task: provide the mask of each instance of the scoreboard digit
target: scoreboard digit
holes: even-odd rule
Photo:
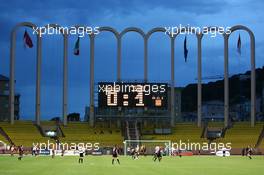
[[[98,106],[101,107],[133,107],[162,108],[167,108],[167,93],[168,85],[165,83],[126,83],[122,82],[118,83],[114,82],[99,82],[98,85]]]

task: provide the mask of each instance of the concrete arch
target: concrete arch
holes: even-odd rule
[[[243,30],[247,32],[252,40],[254,39],[255,42],[255,40],[254,33],[252,32],[253,31],[248,28],[248,27],[241,25],[237,25],[230,28],[231,33],[227,35],[230,35],[234,32],[238,30]]]
[[[161,27],[157,27],[155,28],[154,28],[148,31],[146,35],[145,34],[144,43],[144,66],[145,64],[144,71],[144,80],[147,81],[148,81],[148,43],[151,36],[155,33],[160,32],[164,32],[164,33],[166,32],[165,28]],[[174,71],[174,63],[173,66],[171,69],[171,78],[175,77],[173,76],[172,75],[172,71]],[[169,35],[166,35],[170,37],[168,38],[173,38]],[[171,49],[171,54],[172,52],[172,51]],[[172,80],[170,81],[175,81],[173,80]],[[170,48],[172,49],[172,47]],[[171,43],[172,45],[172,42]]]
[[[111,27],[105,26],[103,27],[99,27],[99,31],[101,32],[106,31],[113,33],[117,39],[121,36],[120,35],[118,31]]]
[[[176,32],[174,36],[172,37],[174,38],[173,43],[174,41],[180,33],[185,32],[191,32],[191,34],[195,34],[195,35],[197,39],[197,123],[198,127],[201,127],[202,121],[202,40],[203,36],[202,32],[197,34],[195,30],[190,28],[191,27],[185,27],[181,29],[181,31]]]
[[[225,125],[229,124],[228,123],[228,115],[229,101],[228,92],[229,94],[228,85],[228,39],[231,33],[237,30],[244,30],[248,32],[250,37],[251,43],[251,125],[254,126],[255,118],[255,48],[255,38],[253,33],[250,29],[242,25],[232,26],[230,33],[223,33],[224,40],[225,52],[224,56],[225,58]],[[118,64],[117,68],[118,72],[117,79],[119,82],[121,79],[121,42],[122,38],[126,33],[131,32],[135,32],[139,33],[142,37],[144,41],[144,78],[146,82],[148,78],[147,73],[147,68],[148,64],[147,59],[148,55],[147,54],[148,40],[153,33],[158,32],[166,32],[165,28],[159,27],[153,28],[146,34],[139,28],[134,27],[130,27],[125,29],[120,33],[112,27],[100,27],[98,31],[105,31],[112,32],[115,36],[117,38],[118,52],[117,60]],[[16,25],[13,29],[11,35],[10,72],[10,101],[9,99],[10,107],[10,122],[14,124],[14,75],[15,53],[16,30],[20,27],[23,26],[39,30],[35,24],[28,22],[24,22]],[[68,76],[67,78],[68,70],[68,35],[70,34],[64,32],[63,28],[57,24],[50,24],[49,26],[60,30],[60,33],[62,33],[64,38],[64,47],[63,52],[64,52],[63,75],[63,112],[64,124],[67,125],[67,86]],[[198,117],[198,126],[201,126],[201,65],[201,58],[202,50],[201,52],[203,33],[195,33],[196,31],[188,27],[186,27],[181,30],[181,32],[186,31],[196,35],[197,41],[197,45],[198,52],[197,56],[198,62],[198,87],[197,85],[198,101],[197,109]],[[96,35],[93,33],[89,35],[90,41],[90,109],[90,125],[94,126],[94,93],[94,44]],[[40,82],[41,78],[40,74],[41,64],[41,38],[39,34],[37,36],[37,67],[36,90],[36,123],[40,125]],[[175,40],[180,31],[173,36],[169,36],[171,40],[171,83],[175,84],[174,83],[174,54]],[[172,127],[174,124],[174,112],[172,109],[171,114],[172,119],[171,122]],[[219,31],[219,27],[209,27],[209,29],[215,30]],[[77,28],[82,27],[77,25],[75,27]],[[174,91],[172,89],[172,97]],[[172,108],[174,103],[172,102]],[[48,25],[44,26],[48,27]]]
[[[10,91],[9,100],[9,105],[10,119],[10,123],[13,124],[14,124],[14,106],[15,100],[14,96],[15,94],[14,90],[15,74],[15,59],[16,39],[16,33],[19,27],[28,27],[34,30],[37,30],[37,26],[33,23],[29,22],[23,22],[18,24],[12,29],[11,36],[10,56],[10,72],[9,93]],[[39,78],[40,76],[40,68],[38,65],[40,64],[41,60],[41,41],[40,36],[41,35],[37,34],[37,48],[36,46],[37,52],[37,65],[36,70],[37,74],[36,79],[36,94],[39,94],[40,92],[40,88],[39,90],[40,84]],[[37,116],[39,109],[38,102],[41,100],[36,97],[36,108],[35,112]]]
[[[229,106],[227,105],[229,100],[227,99],[228,95],[228,88],[227,90],[228,84],[228,69],[225,65],[226,65],[227,61],[228,60],[224,59],[224,74],[225,79],[224,84],[225,84],[224,91],[224,99],[225,103],[224,108],[224,114],[225,126],[227,126],[228,116],[227,118],[228,110]],[[202,124],[201,123],[202,113],[201,109],[202,105],[202,87],[202,77],[201,72],[202,70],[198,70],[198,104],[198,110],[199,108],[198,115],[198,123]],[[219,27],[215,26],[206,27],[208,28],[208,31],[219,31]],[[220,36],[222,36],[224,40],[224,45],[225,43],[226,34],[224,33]],[[202,40],[205,30],[204,29],[200,35]],[[202,65],[202,63],[197,63],[200,64]],[[200,45],[202,44],[201,42]],[[199,68],[201,69],[201,67]]]
[[[34,29],[38,28],[36,27],[38,26],[33,23],[29,22],[22,22],[18,24],[13,28],[12,32],[16,32],[17,29],[21,27],[28,27]]]
[[[151,35],[157,32],[164,32],[165,33],[166,32],[165,28],[161,27],[157,27],[155,28],[154,28],[147,32],[146,37],[148,39],[149,39]]]
[[[56,29],[63,37],[63,88],[63,100],[62,98],[63,103],[62,108],[63,124],[66,125],[67,125],[67,118],[68,100],[68,92],[67,94],[68,88],[67,86],[68,82],[68,32],[64,30],[65,29],[61,26],[57,24],[48,24],[44,26],[45,28],[46,29],[50,27]],[[38,117],[39,122],[36,123],[40,123],[40,114],[35,117]],[[44,30],[44,28],[41,29]],[[40,107],[40,104],[39,105]]]
[[[171,120],[170,122],[172,127],[173,126],[175,125],[175,102],[174,97],[175,91],[174,87],[175,81],[175,53],[175,37],[170,36],[172,35],[167,35],[170,39],[171,48],[170,46],[171,53],[171,80],[170,85],[171,95],[170,93],[171,99],[170,104],[171,112],[170,110]],[[148,76],[147,72],[148,70],[148,41],[152,34],[159,32],[166,32],[165,28],[161,27],[158,27],[151,29],[146,35],[145,39],[144,37],[145,45],[145,51],[144,58],[146,67],[145,68],[145,80],[147,80]]]
[[[251,48],[251,126],[254,126],[255,122],[255,115],[256,111],[255,110],[256,104],[255,79],[255,38],[253,33],[248,27],[241,25],[237,25],[230,28],[230,32],[226,32],[222,34],[222,35],[224,39],[224,125],[227,127],[229,123],[229,70],[228,66],[229,58],[229,50],[228,52],[229,44],[229,36],[234,32],[238,30],[242,30],[246,31],[249,35],[250,36]],[[215,31],[219,31],[219,27],[208,27],[210,31],[211,30]],[[200,102],[201,105],[201,99],[199,100],[198,98],[198,107]],[[198,89],[200,84],[199,81],[199,77],[198,80]],[[199,118],[199,113],[198,115],[198,120]],[[203,34],[200,35],[203,36]],[[198,95],[199,97],[199,92]]]
[[[100,27],[99,30],[100,32],[104,32],[104,31],[113,33],[115,35],[117,42],[117,80],[119,81],[121,78],[121,37],[119,33],[116,29],[113,28],[108,26],[103,26],[105,27]]]
[[[138,33],[144,38],[145,38],[145,34],[146,35],[143,30],[139,29],[141,28],[133,27],[129,27],[125,29],[120,33],[120,38],[122,38],[126,33],[130,32],[134,32]]]
[[[89,122],[92,127],[94,124],[94,53],[95,37],[96,35],[92,33],[92,34],[89,35],[90,41],[90,93],[90,106],[89,117],[90,115]],[[113,28],[111,27],[100,27],[99,30],[100,32],[105,31],[112,32],[114,34],[118,41],[120,41],[119,33]],[[84,29],[86,27],[82,25],[75,25],[75,28],[79,29],[80,28]],[[65,118],[66,122],[68,121]],[[119,42],[118,43],[119,46]]]
[[[90,36],[90,101],[89,122],[91,126],[94,126],[94,115],[95,117],[94,108],[95,108],[94,103],[94,54],[95,36],[97,36],[93,34],[88,36]],[[114,28],[110,27],[101,27],[100,26],[99,31],[102,32],[104,31],[113,33],[117,40],[117,65],[118,63],[117,69],[118,75],[117,80],[120,75],[120,71],[121,67],[120,63],[121,61],[121,41],[119,33]]]
[[[95,37],[95,33],[94,35],[93,33],[89,35],[90,43],[90,92],[89,90],[90,98],[90,103],[89,120],[89,124],[92,126],[94,126],[94,53]],[[82,28],[82,30],[87,27],[81,25],[75,25],[75,29],[76,27],[77,29]],[[110,28],[106,28],[106,30],[110,30]],[[64,122],[67,122],[67,119],[65,118],[66,121]]]
[[[251,112],[250,116],[251,120],[251,126],[253,127],[255,124],[256,106],[256,84],[255,65],[255,38],[254,34],[248,27],[241,25],[236,25],[232,27],[231,27],[230,31],[232,32],[226,34],[225,41],[225,58],[227,63],[226,67],[228,68],[228,64],[229,56],[228,50],[229,38],[232,33],[238,30],[242,30],[247,32],[249,34],[250,40],[250,53],[251,71]],[[228,116],[228,111],[226,115]],[[229,98],[227,97],[226,97],[227,99]],[[228,76],[228,71],[227,74]],[[227,79],[226,81],[228,81]],[[228,87],[227,88],[228,90]]]
[[[117,81],[121,81],[121,53],[122,47],[121,49],[122,43],[122,38],[126,33],[131,32],[135,32],[139,34],[140,34],[140,37],[141,35],[144,41],[144,55],[145,55],[146,47],[147,46],[146,41],[146,37],[145,37],[146,35],[143,30],[139,29],[141,28],[133,27],[127,27],[129,28],[125,28],[119,35],[118,42],[118,70]],[[144,80],[146,76],[146,65],[147,67],[145,57],[144,58]]]

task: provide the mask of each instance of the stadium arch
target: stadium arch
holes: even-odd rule
[[[240,25],[236,25],[231,28],[231,33],[230,34],[224,33],[224,55],[225,65],[224,63],[225,75],[224,81],[225,107],[224,117],[225,119],[225,126],[229,125],[228,124],[229,112],[229,98],[228,75],[228,39],[230,35],[233,32],[237,30],[244,30],[248,32],[250,37],[251,47],[250,46],[251,54],[251,126],[254,126],[255,122],[256,93],[255,76],[255,38],[253,32],[248,28],[244,26]],[[165,32],[165,30],[160,27],[153,28],[146,34],[139,28],[133,27],[129,27],[125,29],[120,33],[112,27],[102,27],[98,30],[112,32],[116,36],[118,48],[117,63],[117,81],[121,81],[121,44],[122,36],[128,32],[137,32],[143,37],[144,41],[144,81],[147,81],[148,76],[147,72],[148,64],[148,40],[153,32]],[[33,28],[38,28],[35,24],[27,22],[23,22],[16,25],[12,31],[11,36],[10,63],[10,95],[9,99],[10,107],[10,121],[12,125],[14,122],[14,72],[15,50],[16,33],[16,29],[23,26]],[[197,75],[198,73],[197,92],[198,96],[197,111],[197,125],[201,128],[201,121],[202,113],[201,109],[202,105],[202,97],[201,95],[202,91],[201,70],[202,62],[201,64],[202,54],[202,41],[203,33],[195,33],[197,40],[197,50],[198,68]],[[90,40],[90,125],[94,126],[94,46],[95,34],[89,34]],[[67,70],[68,64],[67,60],[68,54],[68,48],[67,50],[68,42],[68,35],[63,35],[64,39],[63,60],[64,58],[63,69],[63,117],[64,125],[67,125],[67,83],[68,79],[67,75],[68,69]],[[40,83],[41,53],[41,38],[38,34],[37,39],[37,64],[36,95],[36,123],[39,124],[40,122]],[[174,61],[175,57],[174,53],[175,39],[180,32],[179,32],[174,36],[170,36],[171,40],[171,84],[175,85],[174,84]],[[174,126],[174,109],[171,112],[171,126]],[[194,33],[194,29],[190,31],[187,27],[182,30]],[[56,28],[60,25],[51,25]],[[174,108],[173,103],[171,103],[172,107]],[[218,30],[218,28],[214,28],[214,30]],[[171,97],[173,94],[172,90]]]
[[[21,22],[23,23],[19,23],[12,29],[11,34],[10,56],[10,66],[9,75],[10,79],[9,84],[9,105],[10,119],[10,123],[13,124],[14,124],[14,112],[15,94],[14,89],[15,89],[14,85],[15,81],[15,60],[16,40],[16,34],[17,30],[21,27],[27,27],[33,29],[37,29],[37,27],[34,23],[28,22]],[[40,65],[39,67],[41,60],[41,38],[38,32],[37,39],[37,48],[36,46],[37,54],[37,63],[36,70],[37,74],[36,79],[36,102],[38,102],[40,101],[38,94],[40,94]],[[35,108],[37,109],[35,111],[36,117],[39,109],[37,103],[36,104]],[[37,117],[36,118],[37,121]]]

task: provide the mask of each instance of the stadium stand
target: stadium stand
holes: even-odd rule
[[[246,122],[238,122],[234,124],[233,127],[227,130],[224,138],[217,139],[216,142],[228,143],[232,143],[232,148],[243,148],[249,146],[249,145],[253,147],[255,146],[258,140],[258,139],[263,127],[263,123],[257,123],[254,128],[250,126],[250,123]]]
[[[100,146],[106,146],[104,147],[111,146],[116,145],[114,144],[122,145],[124,139],[122,135],[120,130],[113,126],[108,128],[100,126],[90,127],[88,123],[84,122],[71,122],[66,126],[61,126],[61,128],[65,136],[65,137],[60,138],[60,141],[64,143],[100,143]]]
[[[87,143],[91,142],[93,143],[98,142],[102,146],[112,146],[115,144],[123,145],[123,138],[120,130],[112,126],[108,128],[101,126],[97,126],[94,128],[90,127],[88,123],[82,122],[72,122],[65,126],[60,126],[65,136],[58,139],[62,142],[70,143],[74,142],[75,143]],[[33,142],[42,142],[47,143],[48,137],[43,137],[35,125],[30,121],[16,121],[14,125],[12,125],[6,122],[1,122],[0,125],[3,129],[8,135],[15,144],[16,145],[23,145],[27,147],[31,147]],[[43,121],[45,122],[41,122],[41,127],[46,127],[50,126],[51,127],[56,125],[55,122],[48,122]],[[0,140],[5,140],[1,136]]]
[[[69,122],[67,126],[60,125],[60,128],[63,132],[65,137],[60,137],[58,141],[65,143],[94,143],[98,142],[100,145],[105,147],[112,146],[116,144],[123,145],[124,138],[120,129],[113,125],[109,126],[97,124],[95,127],[90,127],[88,123],[84,122]],[[197,143],[208,142],[207,138],[201,138],[203,127],[199,128],[195,123],[178,123],[174,128],[170,128],[171,130],[171,134],[155,134],[155,129],[158,129],[153,126],[145,126],[141,128],[141,140],[170,140],[173,142],[179,142],[180,140],[183,142],[193,142]],[[212,141],[217,142],[228,143],[232,143],[232,148],[242,148],[250,145],[254,147],[259,139],[264,123],[257,123],[255,127],[251,127],[248,122],[237,122],[231,128],[226,131],[224,138],[220,138]],[[14,126],[6,122],[0,122],[0,126],[15,144],[16,145],[23,145],[31,148],[33,142],[45,142],[45,144],[50,137],[43,137],[37,128],[32,121],[15,121]],[[56,122],[41,122],[41,126],[56,126]],[[221,128],[223,123],[208,123],[208,127],[216,127]],[[259,148],[264,148],[264,143],[263,138],[259,143]],[[7,142],[4,136],[0,135],[0,140]]]
[[[222,122],[208,122],[207,126],[210,127],[216,127],[223,128],[224,127],[224,123]]]
[[[203,138],[201,138],[202,128],[196,127],[198,126],[194,123],[179,123],[175,126],[177,127],[172,128],[172,134],[165,135],[155,134],[144,135],[143,134],[142,139],[150,140],[148,139],[159,140],[163,139],[167,140],[170,140],[174,142],[179,142],[180,140],[183,142],[194,142],[198,143],[207,142],[207,140]]]
[[[6,122],[1,122],[0,125],[7,134],[11,139],[14,143],[16,145],[23,145],[27,147],[31,147],[33,142],[39,142],[37,143],[44,142],[46,143],[47,139],[47,138],[41,136],[39,132],[32,122],[30,121],[15,121],[15,123],[16,124],[12,125]]]
[[[54,121],[41,121],[40,124],[42,126],[56,126],[56,122]]]

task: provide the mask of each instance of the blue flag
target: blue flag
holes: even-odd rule
[[[237,45],[237,51],[241,56],[241,42],[240,33],[238,38]]]
[[[184,44],[184,54],[185,62],[187,62],[188,51],[187,46],[187,38],[185,35]]]
[[[80,53],[80,47],[79,49],[80,45],[80,38],[79,36],[75,44],[74,51],[74,55],[79,55]]]

